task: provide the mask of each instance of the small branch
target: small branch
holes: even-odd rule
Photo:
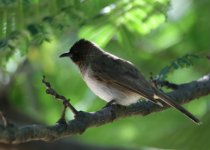
[[[152,85],[157,88],[160,87],[164,87],[164,86],[170,89],[174,90],[178,88],[178,85],[174,83],[172,83],[168,81],[164,80],[160,80],[153,77],[152,73],[151,72],[150,80]]]
[[[174,83],[172,83],[168,81],[164,80],[165,81],[153,81],[156,82],[157,85],[161,87],[165,87],[164,86],[170,89],[175,90],[177,89],[179,85],[178,85]]]
[[[70,107],[69,108],[75,116],[76,114],[77,116],[78,112],[73,106],[70,102],[70,99],[65,98],[64,96],[59,94],[52,88],[50,83],[45,80],[45,76],[43,76],[42,83],[44,83],[47,89],[46,88],[46,93],[55,97],[56,99],[61,100],[63,101],[64,109],[62,114],[63,118],[65,116],[64,112],[65,114],[66,107]]]
[[[0,118],[1,118],[5,128],[6,126],[7,128],[7,121],[5,117],[1,111],[0,112]]]
[[[143,116],[148,115],[154,112],[162,111],[169,106],[160,107],[148,101],[144,101],[131,105],[125,108],[121,108],[116,106],[108,107],[93,113],[79,112],[73,120],[69,121],[66,125],[62,124],[57,124],[52,126],[36,125],[31,125],[18,127],[14,126],[7,126],[6,128],[0,124],[0,143],[22,143],[34,140],[52,141],[66,136],[70,136],[83,133],[87,128],[104,125],[104,124],[112,122],[117,119],[118,119],[134,115],[141,115]],[[177,103],[182,104],[192,101],[194,99],[210,94],[210,73],[209,75],[204,76],[198,80],[183,84],[179,85],[177,89],[166,94],[176,100]],[[48,83],[44,81],[45,85],[49,88],[52,87]],[[116,116],[113,120],[113,113]],[[50,94],[55,96],[56,94]],[[51,93],[56,93],[55,91]]]

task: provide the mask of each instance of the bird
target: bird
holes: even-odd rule
[[[153,86],[143,75],[131,62],[116,56],[103,50],[96,44],[92,42],[85,39],[81,39],[76,42],[73,45],[70,49],[69,52],[61,54],[60,57],[67,57],[71,59],[78,67],[83,79],[87,85],[92,91],[96,95],[107,102],[108,105],[115,104],[126,106],[130,105],[137,102],[142,98],[150,101],[158,105],[163,106],[162,104],[166,104],[178,110],[197,124],[200,124],[200,120],[170,97],[158,89]]]

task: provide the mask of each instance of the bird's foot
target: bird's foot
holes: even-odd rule
[[[112,117],[111,116],[112,120],[115,120],[117,116],[116,115],[116,109],[126,109],[126,106],[121,105],[116,103],[116,102],[117,101],[113,100],[109,102],[101,109],[110,108],[111,115]]]
[[[117,102],[114,100],[112,100],[108,102],[103,108],[103,109],[114,105],[119,105],[115,103]]]

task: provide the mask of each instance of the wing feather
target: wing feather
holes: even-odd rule
[[[137,93],[145,98],[152,100],[153,100],[154,91],[153,90],[150,84],[139,71],[135,68],[133,64],[117,57],[113,57],[109,55],[103,54],[105,55],[100,56],[100,58],[93,60],[91,67],[95,75],[96,76],[97,76],[103,80],[108,81],[112,83],[114,83],[135,93]]]

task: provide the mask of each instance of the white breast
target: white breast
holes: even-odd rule
[[[83,75],[84,80],[90,89],[98,96],[102,99],[108,102],[112,100],[115,100],[118,104],[125,105],[129,105],[129,104],[137,102],[140,97],[138,94],[131,92],[125,92],[110,85],[100,81],[94,78],[93,73],[90,66],[89,66],[85,72],[84,77]]]

